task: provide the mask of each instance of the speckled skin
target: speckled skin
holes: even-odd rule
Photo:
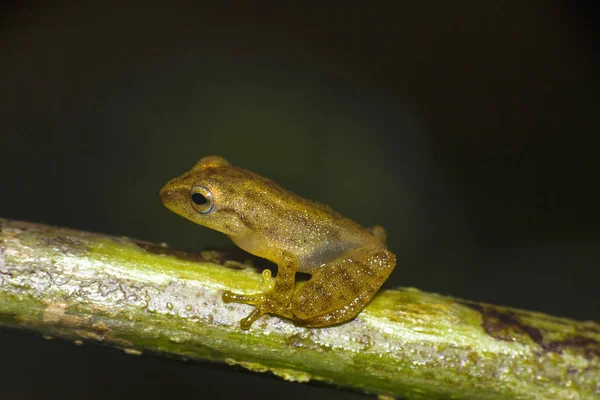
[[[257,318],[266,313],[279,315],[290,319],[300,325],[315,327],[337,324],[354,318],[377,291],[395,267],[395,255],[386,249],[384,229],[380,227],[365,228],[337,213],[327,206],[303,198],[284,189],[272,181],[247,170],[233,166],[221,157],[212,156],[201,159],[189,172],[168,182],[160,191],[161,200],[170,210],[196,223],[224,233],[238,246],[251,254],[268,259],[278,265],[277,278],[272,280],[269,269],[262,272],[267,289],[264,293],[253,295],[239,295],[227,291],[222,294],[224,302],[237,302],[255,305],[256,309],[241,322],[242,329],[248,329]],[[313,277],[294,294],[296,272],[310,273]],[[209,201],[198,206],[192,199],[193,193],[200,193]]]

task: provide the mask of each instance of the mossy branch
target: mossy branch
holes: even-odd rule
[[[222,303],[222,290],[251,293],[262,291],[260,274],[252,266],[226,260],[224,254],[217,252],[190,253],[173,251],[167,247],[123,238],[0,219],[0,325],[31,329],[41,334],[79,341],[96,341],[120,348],[131,354],[150,352],[187,359],[201,359],[240,365],[253,371],[270,372],[290,381],[318,380],[371,393],[421,399],[444,398],[508,399],[517,398],[600,398],[600,325],[593,322],[579,322],[537,313],[454,299],[407,288],[382,291],[354,321],[334,327],[317,329],[302,328],[280,318],[264,316],[247,332],[239,329],[239,320],[251,310],[251,306]]]

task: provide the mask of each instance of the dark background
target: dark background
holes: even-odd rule
[[[402,285],[459,297],[541,311],[570,318],[599,320],[600,204],[598,147],[600,131],[598,57],[591,10],[578,2],[491,1],[409,1],[400,6],[322,2],[314,7],[260,7],[235,3],[213,7],[178,1],[133,6],[107,2],[28,2],[3,7],[0,29],[0,216],[138,238],[192,249],[232,246],[223,235],[195,225],[164,209],[156,192],[169,179],[186,171],[203,155],[220,154],[235,164],[255,171],[304,196],[325,203],[363,225],[383,224],[388,231],[390,249],[398,255],[398,266],[386,286]],[[292,384],[222,367],[189,364],[149,357],[134,357],[101,347],[43,340],[33,335],[0,329],[0,398],[148,398],[257,395],[263,398],[361,397],[323,387]]]

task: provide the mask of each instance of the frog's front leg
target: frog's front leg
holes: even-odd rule
[[[266,290],[262,293],[250,295],[235,294],[228,290],[223,293],[222,298],[225,303],[229,303],[233,302],[253,305],[257,307],[246,317],[239,322],[242,329],[249,329],[258,318],[264,314],[274,314],[288,318],[293,318],[291,311],[291,301],[294,290],[295,280],[295,275],[298,269],[298,262],[296,258],[286,253],[279,260],[277,275],[275,279],[272,278],[270,270],[263,270],[262,275]]]

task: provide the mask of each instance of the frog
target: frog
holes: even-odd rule
[[[246,331],[264,314],[285,318],[300,326],[315,328],[337,325],[354,319],[378,291],[396,265],[395,255],[387,249],[385,229],[381,226],[365,227],[341,215],[328,206],[302,197],[282,187],[273,181],[249,170],[232,165],[221,156],[208,156],[200,159],[191,170],[169,181],[160,191],[162,202],[168,209],[193,222],[225,234],[236,246],[258,257],[266,259],[277,265],[277,275],[273,278],[270,268],[261,272],[265,291],[253,294],[238,294],[226,289],[221,295],[223,303],[240,303],[252,305],[254,309],[238,323]],[[296,283],[297,273],[309,274],[311,278],[302,285]],[[358,200],[366,203],[369,198],[365,192],[365,198]]]

